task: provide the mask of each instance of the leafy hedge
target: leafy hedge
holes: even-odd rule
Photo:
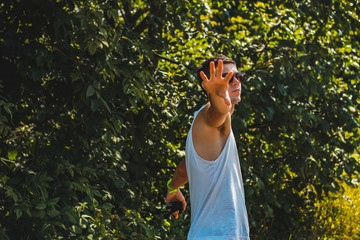
[[[359,42],[360,30],[358,1],[255,1],[138,1],[97,0],[79,1],[14,0],[0,3],[0,159],[0,239],[184,239],[190,224],[188,210],[178,222],[169,218],[160,211],[165,198],[165,184],[184,154],[185,139],[194,111],[205,103],[205,97],[201,94],[195,78],[195,67],[204,59],[217,53],[223,53],[233,58],[248,76],[248,82],[243,85],[243,97],[233,116],[233,129],[237,140],[245,187],[247,204],[253,239],[287,239],[299,226],[298,222],[303,219],[302,210],[312,206],[321,193],[335,192],[340,190],[337,179],[351,183],[351,176],[359,172],[360,162],[350,155],[359,145]]]
[[[344,190],[340,192],[330,194],[320,202],[316,204],[315,215],[311,229],[313,239],[330,239],[328,240],[339,239],[350,240],[359,238],[360,234],[360,228],[359,224],[360,218],[360,201],[359,197],[360,189],[357,182],[353,181],[356,187],[341,184]]]

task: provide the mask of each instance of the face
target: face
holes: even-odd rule
[[[241,84],[239,80],[237,78],[233,77],[229,84],[228,88],[230,99],[233,105],[234,104],[239,103],[241,100]],[[229,63],[223,65],[223,75],[231,71],[233,72],[233,74],[239,73],[235,65],[231,63]]]

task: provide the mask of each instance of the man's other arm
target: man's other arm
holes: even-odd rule
[[[177,191],[173,193],[169,193],[169,190],[166,197],[166,204],[167,204],[174,201],[178,201],[182,202],[184,212],[186,209],[186,205],[187,205],[184,197],[182,193],[179,188],[184,185],[188,182],[188,179],[186,165],[185,159],[183,159],[179,164],[176,169],[173,176],[171,183],[170,182],[169,187],[173,189],[177,189]],[[177,211],[172,214],[175,216],[176,220],[177,219],[179,214],[179,211]]]

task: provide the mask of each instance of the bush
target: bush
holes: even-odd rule
[[[314,216],[315,220],[311,230],[312,239],[320,239],[333,240],[338,239],[351,240],[360,238],[360,198],[359,200],[360,192],[360,188],[359,188],[356,180],[354,179],[355,186],[350,186],[344,183],[340,184],[344,191],[330,194],[321,201],[316,204],[316,208]]]
[[[233,116],[233,131],[237,140],[245,187],[252,238],[288,239],[294,226],[301,220],[302,209],[312,206],[321,194],[339,190],[338,180],[350,182],[349,177],[360,170],[359,162],[351,155],[359,144],[359,40],[360,30],[358,1],[288,1],[180,1],[136,0],[131,1],[99,0],[79,1],[15,0],[0,2],[0,237],[14,239],[87,239],[173,239],[185,237],[189,224],[188,213],[179,221],[165,219],[159,211],[164,202],[166,182],[183,156],[186,136],[193,114],[206,101],[195,80],[195,67],[205,58],[221,52],[236,60],[240,69],[246,72],[249,80],[243,86],[242,100]]]

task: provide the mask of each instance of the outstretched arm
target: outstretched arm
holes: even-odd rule
[[[178,201],[182,202],[183,206],[183,210],[185,211],[187,205],[184,197],[179,188],[184,185],[188,182],[188,178],[187,173],[185,159],[183,159],[179,164],[175,171],[171,182],[168,186],[173,189],[177,189],[177,191],[173,193],[169,193],[169,190],[166,199],[166,204],[167,204],[174,201]],[[177,219],[179,214],[179,211],[177,211],[172,214],[175,216],[176,220]]]
[[[233,75],[233,72],[229,72],[224,78],[222,77],[223,65],[223,61],[219,60],[217,68],[216,70],[214,62],[210,62],[210,78],[208,79],[205,73],[201,71],[200,75],[203,81],[202,85],[206,91],[210,102],[210,106],[204,110],[205,118],[206,123],[210,126],[215,127],[219,127],[223,125],[230,112],[231,112],[232,106],[228,90],[229,86],[229,82]]]

